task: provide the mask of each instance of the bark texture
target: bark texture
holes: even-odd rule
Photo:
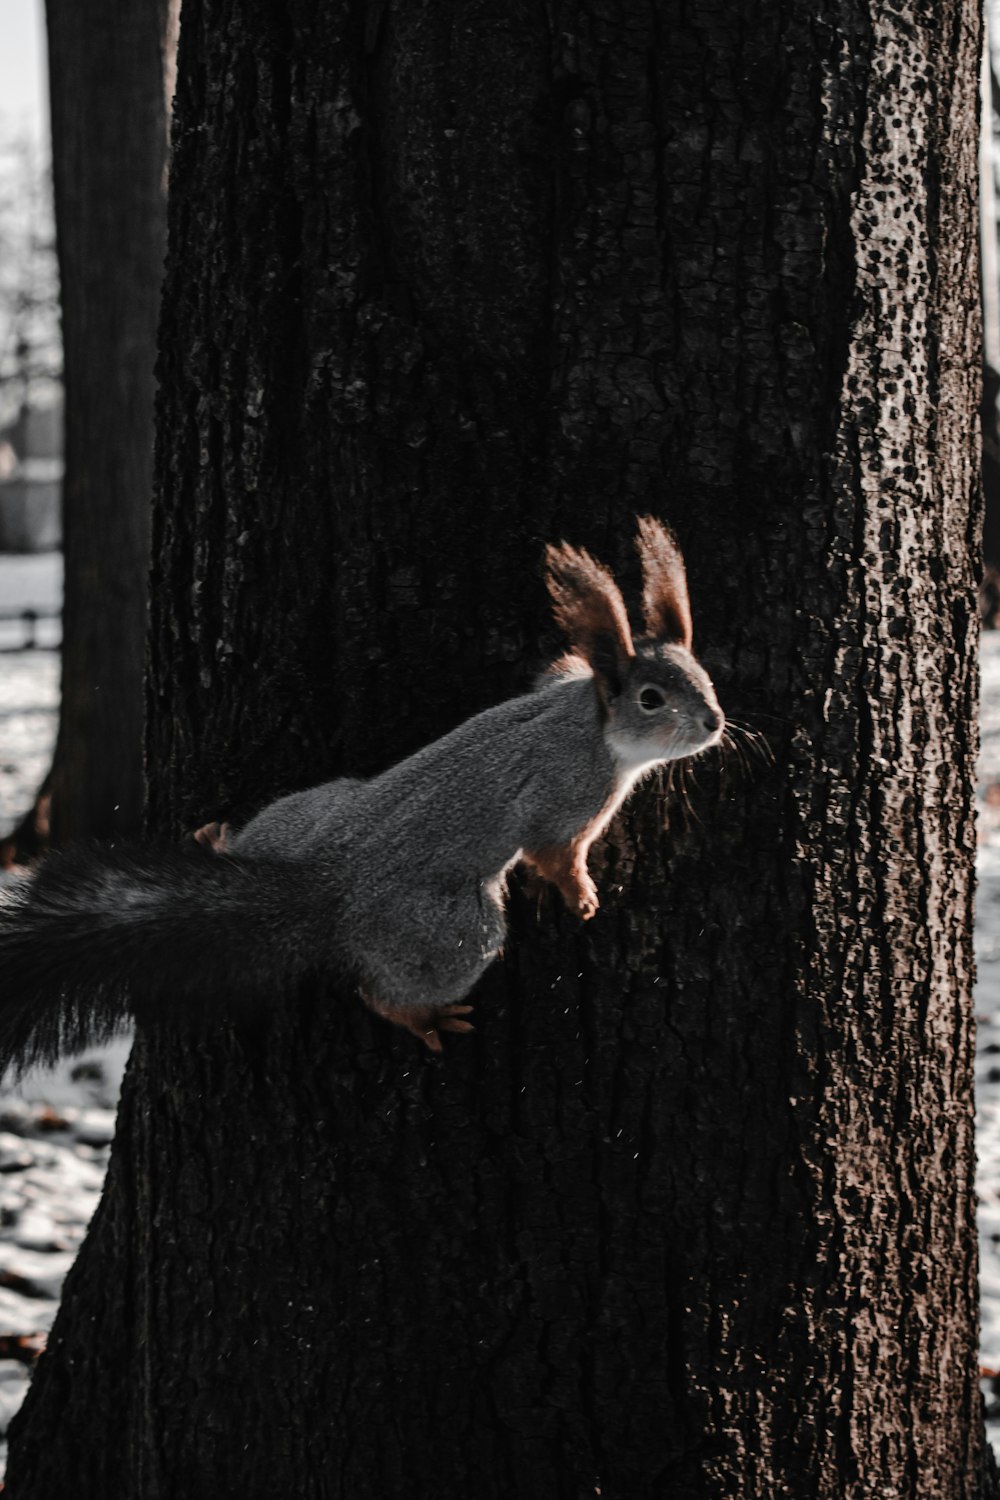
[[[149,740],[152,826],[167,835],[340,772],[371,773],[525,682],[551,640],[540,583],[540,542],[565,535],[633,579],[632,514],[653,509],[675,525],[689,561],[697,642],[730,715],[765,731],[775,763],[699,762],[685,797],[644,789],[592,862],[604,904],[588,929],[515,888],[509,955],[481,987],[478,1033],[435,1062],[332,986],[281,999],[265,1028],[139,1038],[106,1192],[12,1442],[11,1494],[136,1497],[218,1494],[417,1500],[690,1500],[970,1500],[981,1491],[972,1186],[971,921],[978,333],[974,251],[978,16],[972,3],[727,5],[404,6],[184,0],[163,329]]]
[[[54,843],[139,832],[143,809],[143,675],[152,480],[153,408],[156,325],[165,240],[164,8],[155,0],[122,7],[110,0],[80,6],[71,0],[46,0],[51,102],[53,165],[64,353],[66,467],[63,494],[65,582],[60,725],[51,778],[51,836]]]

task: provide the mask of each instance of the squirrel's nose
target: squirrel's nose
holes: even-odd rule
[[[724,726],[725,720],[723,713],[719,710],[711,710],[704,716],[703,723],[705,730],[712,733],[719,731]]]

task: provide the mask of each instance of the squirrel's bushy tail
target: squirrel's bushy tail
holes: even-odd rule
[[[0,897],[0,1076],[9,1069],[19,1074],[30,1066],[108,1039],[133,1016],[177,1018],[231,1014],[234,1000],[261,998],[317,964],[316,933],[334,926],[327,893],[324,913],[310,911],[317,898],[314,878],[295,862],[259,861],[205,853],[117,848],[72,849],[49,856],[33,878]]]

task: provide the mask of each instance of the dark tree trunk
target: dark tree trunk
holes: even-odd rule
[[[140,1497],[217,1494],[420,1500],[898,1497],[969,1500],[980,1491],[969,985],[974,731],[977,339],[974,194],[978,16],[971,0],[907,9],[820,0],[818,6],[370,6],[185,0],[162,350],[149,746],[154,831],[166,835],[342,771],[372,772],[526,682],[551,640],[540,581],[541,540],[569,536],[628,574],[633,513],[668,515],[689,556],[698,642],[730,714],[766,730],[774,765],[698,764],[692,817],[651,787],[638,794],[593,862],[604,905],[589,929],[514,889],[510,952],[482,987],[476,1038],[451,1040],[441,1062],[369,1017],[343,989],[277,1000],[270,1025],[197,1039],[143,1035],[133,1057],[106,1195],[12,1441],[11,1494]]]
[[[156,321],[164,252],[166,127],[163,76],[165,5],[153,0],[123,6],[108,0],[78,5],[75,0],[46,0],[51,96],[53,167],[65,369],[64,620],[60,725],[51,778],[51,835],[54,842],[138,832],[143,811],[143,673],[152,478],[153,406]]]

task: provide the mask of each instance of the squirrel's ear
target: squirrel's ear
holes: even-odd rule
[[[651,517],[638,517],[638,535],[636,543],[641,561],[643,577],[643,606],[646,629],[651,636],[690,649],[692,641],[692,621],[685,569],[679,546],[673,535],[663,524]]]
[[[626,659],[635,655],[626,609],[620,592],[610,573],[586,552],[564,543],[546,548],[547,582],[556,621],[574,647],[587,661],[601,685],[614,695],[620,690],[622,669]]]

